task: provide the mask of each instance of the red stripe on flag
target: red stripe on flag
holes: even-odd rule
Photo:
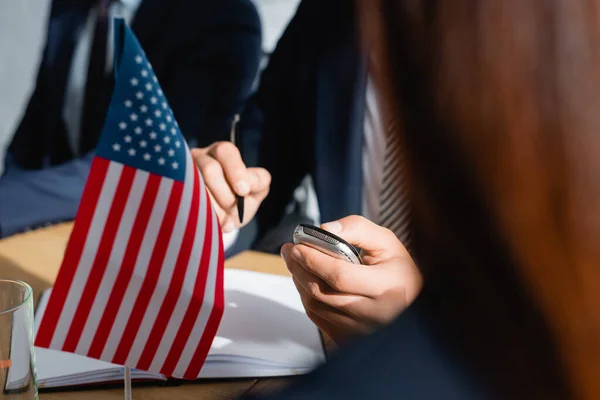
[[[211,255],[212,236],[212,221],[210,200],[207,193],[206,211],[207,213],[206,220],[205,235],[202,254],[193,294],[177,334],[170,349],[169,353],[161,370],[164,375],[171,376],[177,364],[190,335],[203,303]]]
[[[216,284],[215,291],[214,305],[199,344],[184,375],[185,379],[193,380],[197,379],[201,369],[204,363],[218,329],[224,310],[224,292],[223,288],[224,272],[224,253],[221,228],[222,227],[218,226],[219,245],[218,256]]]
[[[146,274],[119,344],[116,350],[112,362],[123,366],[129,354],[129,353],[157,284],[174,226],[179,214],[179,209],[183,191],[184,182],[174,181],[165,213],[151,257]]]
[[[64,258],[38,332],[36,337],[35,346],[46,347],[50,346],[57,325],[81,257],[90,226],[108,169],[110,161],[96,156],[92,163],[88,179],[76,217],[76,221],[67,246]]]
[[[158,175],[150,174],[145,189],[129,239],[121,266],[110,295],[104,312],[100,321],[95,335],[88,352],[88,357],[100,358],[105,346],[124,297],[124,295],[133,274],[135,265],[157,196],[162,177]]]
[[[115,239],[129,195],[136,170],[125,165],[122,170],[110,210],[106,220],[103,231],[95,258],[84,288],[77,308],[63,346],[63,351],[74,352],[77,346],[103,277],[106,270]]]
[[[172,315],[181,292],[191,254],[198,223],[198,218],[200,206],[199,174],[196,168],[194,170],[194,175],[193,196],[190,207],[189,216],[186,227],[183,240],[174,269],[172,280],[156,318],[156,322],[149,335],[144,349],[136,366],[138,369],[147,370],[149,369],[159,346]]]

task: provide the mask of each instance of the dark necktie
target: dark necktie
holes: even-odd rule
[[[103,127],[105,118],[114,84],[113,80],[106,74],[107,45],[109,21],[109,6],[113,0],[100,0],[98,3],[98,16],[96,22],[92,40],[85,89],[81,128],[79,134],[79,150],[81,155],[94,149],[96,145]]]
[[[387,126],[386,133],[387,137],[386,144],[386,150],[384,162],[384,166],[382,190],[380,198],[380,213],[379,224],[393,231],[403,244],[408,248],[410,243],[410,205],[408,199],[404,163],[399,136],[396,131],[397,127],[396,122],[392,122]]]

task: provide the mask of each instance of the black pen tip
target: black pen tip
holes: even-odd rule
[[[244,213],[244,197],[240,196],[237,196],[237,202],[238,214],[240,223],[243,223]]]

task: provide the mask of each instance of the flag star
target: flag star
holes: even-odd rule
[[[153,122],[149,117],[145,122],[147,126],[152,126],[153,124]]]
[[[132,78],[130,81],[131,85],[133,86],[137,86],[139,81],[138,80],[137,78]]]
[[[163,95],[163,91],[159,88],[157,91],[157,92],[161,97]]]
[[[169,115],[167,115],[166,118],[167,122],[172,122],[172,117]]]
[[[178,169],[179,165],[177,162],[174,162],[171,164],[173,169],[175,170]]]
[[[136,96],[138,99],[142,99],[144,96],[142,92],[140,91],[139,90],[136,94]]]
[[[168,107],[167,103],[165,102],[163,102],[162,105],[163,109],[165,109],[165,111]]]
[[[134,131],[136,135],[137,134],[138,135],[142,134],[142,128],[138,126],[139,127],[136,127]]]
[[[174,122],[175,126],[179,128],[179,125],[177,121],[175,120]]]
[[[143,57],[142,59],[141,55],[137,55],[135,58],[135,60],[137,64],[141,64],[143,61]]]
[[[171,133],[172,135],[176,135],[177,131],[176,128],[172,127],[174,128],[171,128]]]
[[[125,130],[127,128],[127,124],[123,121],[122,120],[119,124],[119,128],[122,130]]]
[[[151,159],[151,155],[149,153],[145,153],[143,156],[143,157],[145,161],[149,161]]]
[[[158,81],[157,77],[155,76],[152,77],[154,82],[157,83]]]
[[[133,104],[131,100],[125,100],[124,105],[126,106],[124,107],[131,108]]]
[[[161,157],[161,158],[158,159],[159,166],[160,165],[164,165],[166,160],[165,159]]]
[[[154,148],[155,152],[160,152],[162,148],[160,145],[155,145]]]
[[[124,141],[127,143],[130,143],[132,140],[131,136],[127,135],[124,137]]]
[[[169,144],[170,142],[170,138],[167,136],[166,135],[163,139],[163,141],[166,143],[164,144]]]
[[[154,115],[158,118],[162,116],[162,112],[160,110],[156,110],[154,113]]]
[[[147,91],[151,91],[152,89],[152,85],[150,83],[146,83],[145,87]]]
[[[137,114],[133,113],[130,115],[130,119],[133,121],[137,121],[138,117]]]
[[[162,123],[159,125],[159,127],[161,131],[165,131],[166,129],[166,124]]]
[[[120,151],[121,147],[121,145],[117,143],[115,143],[112,145],[113,151],[117,152]]]
[[[180,141],[176,141],[175,144],[176,147],[179,148],[180,148],[181,144]]]
[[[146,148],[147,146],[147,142],[144,140],[143,140],[139,142],[139,146],[142,148]]]
[[[175,155],[175,152],[172,148],[168,150],[168,154],[171,158],[172,157]]]
[[[156,140],[157,136],[156,132],[152,131],[149,135],[150,138],[154,140],[155,138]]]
[[[140,106],[140,110],[142,113],[146,113],[148,111],[148,107],[146,105],[142,105]]]
[[[128,154],[131,156],[135,156],[136,152],[137,151],[133,148],[131,148],[128,150]]]
[[[156,104],[158,100],[157,98],[153,96],[150,100],[152,104]]]
[[[143,77],[147,77],[148,75],[148,71],[146,69],[142,69],[141,72],[141,76]]]

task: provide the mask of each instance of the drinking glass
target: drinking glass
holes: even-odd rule
[[[0,280],[0,399],[13,400],[27,400],[38,399],[38,395],[35,371],[35,359],[33,347],[33,330],[34,326],[33,301],[33,292],[30,286],[23,282],[14,280]]]

